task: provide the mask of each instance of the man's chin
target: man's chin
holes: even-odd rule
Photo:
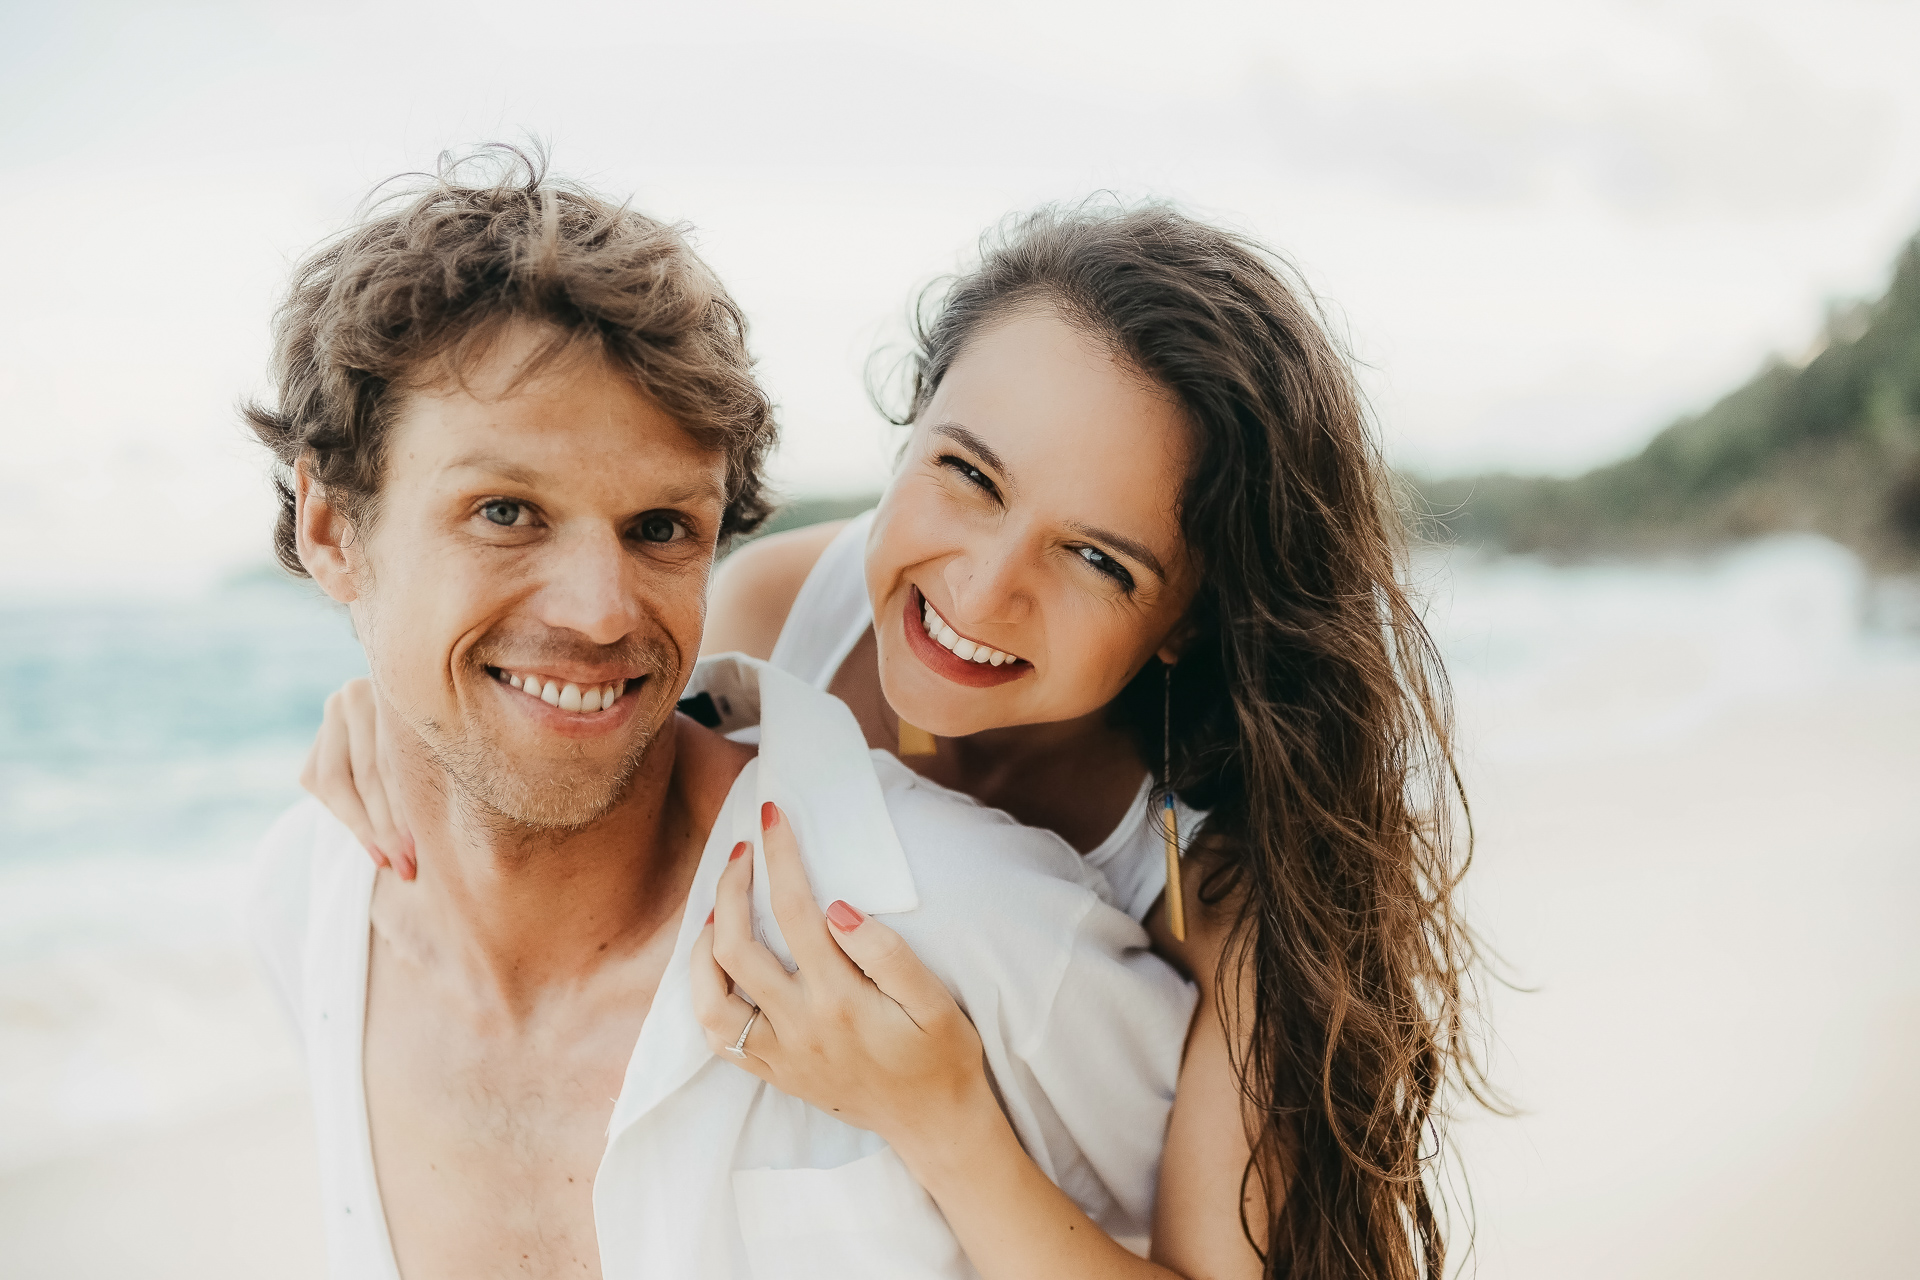
[[[617,806],[631,786],[631,774],[614,786],[604,779],[558,783],[549,780],[536,782],[517,777],[496,777],[467,792],[482,802],[491,815],[519,828],[559,833],[586,828],[603,818]]]
[[[444,748],[435,752],[463,801],[482,816],[522,829],[561,832],[587,827],[605,817],[629,794],[635,774],[643,763],[651,745],[651,735],[634,743],[624,757],[611,762],[577,760],[562,765],[544,761],[531,767],[491,749]]]

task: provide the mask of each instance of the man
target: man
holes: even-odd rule
[[[345,830],[310,801],[287,814],[263,842],[256,899],[261,946],[305,1041],[319,1132],[331,1263],[337,1276],[600,1275],[630,1277],[970,1274],[938,1212],[885,1145],[713,1058],[690,1008],[688,957],[734,843],[758,837],[758,803],[775,799],[792,817],[816,892],[883,912],[967,1007],[997,1010],[981,1034],[1011,1121],[1039,1164],[1117,1235],[1142,1232],[1191,997],[1066,845],[924,786],[895,764],[878,772],[848,711],[791,677],[737,656],[696,665],[709,570],[719,541],[758,522],[771,414],[752,380],[738,311],[673,230],[528,167],[499,185],[438,185],[367,222],[301,266],[277,331],[278,406],[248,412],[283,467],[280,557],[348,606],[396,728],[391,748],[420,855],[416,881],[376,871]],[[726,733],[758,726],[758,750],[675,712],[691,677],[704,715]],[[1065,972],[1082,995],[1053,1009]]]

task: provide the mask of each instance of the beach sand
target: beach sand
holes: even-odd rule
[[[1477,1274],[1485,1280],[1845,1276],[1873,1280],[1915,1276],[1906,1215],[1920,1193],[1920,1103],[1912,1086],[1920,1022],[1920,665],[1907,662],[1862,673],[1802,699],[1729,711],[1676,740],[1617,759],[1490,762],[1472,771],[1480,853],[1470,877],[1472,916],[1532,993],[1493,990],[1494,1067],[1525,1114],[1510,1120],[1477,1118],[1456,1129],[1478,1219]]]
[[[85,1156],[51,1161],[0,1178],[0,1270],[12,1280],[300,1280],[325,1274],[311,1114],[302,1095],[290,1093],[276,1100],[126,1141]]]

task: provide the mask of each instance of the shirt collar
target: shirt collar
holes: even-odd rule
[[[691,948],[713,906],[718,878],[736,841],[748,841],[755,853],[755,931],[790,968],[793,961],[771,913],[758,813],[761,802],[775,801],[795,827],[815,897],[822,905],[841,898],[873,914],[911,911],[918,906],[917,888],[890,817],[866,741],[850,710],[840,700],[767,663],[738,654],[722,654],[698,662],[685,696],[707,695],[724,734],[759,726],[759,755],[739,776],[705,845],[671,958],[645,1021],[609,1126],[610,1137],[617,1137],[692,1077],[712,1056],[692,1012],[689,978]]]
[[[870,913],[908,912],[918,905],[917,892],[883,796],[865,738],[849,708],[837,698],[772,665],[738,654],[723,654],[700,661],[688,686],[688,695],[708,694],[720,716],[720,732],[731,733],[758,723],[760,730],[757,801],[775,801],[794,823],[815,895],[825,904],[841,897]]]

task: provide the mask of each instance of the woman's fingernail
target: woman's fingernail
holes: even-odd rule
[[[776,805],[771,801],[762,803],[761,812],[761,818],[763,830],[771,830],[777,823],[779,816],[779,811]]]
[[[391,867],[391,863],[376,845],[369,842],[362,845],[371,859],[378,865],[384,867]]]
[[[747,852],[750,846],[747,842],[741,841],[736,844],[729,855],[729,861],[737,860]]]
[[[714,922],[715,916],[715,911],[710,911],[705,923],[710,925]]]
[[[844,932],[850,932],[864,922],[865,916],[857,910],[841,900],[836,900],[827,908],[826,915],[833,925]]]

